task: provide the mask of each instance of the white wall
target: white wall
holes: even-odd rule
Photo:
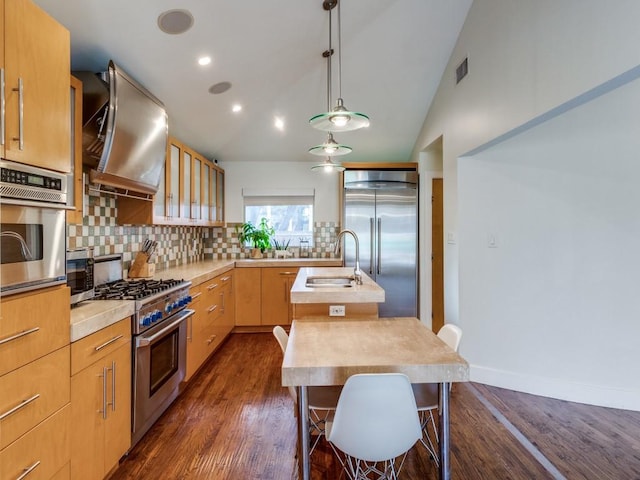
[[[235,223],[244,221],[243,214],[243,207],[242,188],[286,189],[297,188],[303,189],[315,188],[314,222],[325,221],[340,222],[338,199],[339,177],[337,173],[328,174],[322,171],[312,171],[311,167],[315,162],[281,162],[277,163],[249,162],[231,162],[221,163],[221,167],[225,169],[226,196],[225,200],[227,222]]]
[[[460,349],[473,366],[471,379],[483,379],[497,385],[573,400],[639,409],[637,355],[605,329],[614,313],[628,329],[622,336],[640,333],[629,321],[637,307],[621,292],[630,293],[620,282],[598,281],[598,296],[582,275],[567,276],[566,255],[570,255],[572,265],[591,265],[597,253],[594,243],[610,238],[609,249],[618,249],[613,238],[628,235],[630,207],[608,224],[602,220],[619,205],[620,196],[599,198],[605,205],[598,212],[598,223],[562,222],[555,217],[555,209],[563,213],[579,211],[594,175],[605,175],[611,183],[624,182],[629,173],[605,155],[611,144],[601,144],[601,166],[591,165],[586,178],[581,163],[585,154],[582,148],[594,135],[593,130],[572,130],[557,115],[582,102],[605,102],[601,111],[613,116],[612,93],[594,100],[586,91],[619,87],[616,77],[630,71],[632,78],[640,61],[640,31],[635,24],[640,15],[640,3],[632,0],[578,0],[519,2],[508,0],[475,0],[415,147],[414,160],[439,136],[443,137],[445,208],[445,235],[451,234],[457,243],[445,245],[445,313],[447,320],[461,325],[466,332]],[[533,196],[520,198],[535,187],[557,196],[560,192],[555,172],[544,171],[545,159],[519,155],[520,165],[505,165],[507,157],[498,151],[501,140],[517,153],[527,152],[526,142],[538,143],[546,152],[560,142],[564,155],[551,164],[560,169],[566,185],[577,181],[575,188],[541,211]],[[551,335],[574,330],[579,317],[582,330],[598,331],[621,349],[609,348],[601,369],[593,371],[594,361],[566,360],[600,357],[593,340],[560,345]],[[531,232],[534,238],[555,238],[557,227],[562,226],[558,239],[532,248],[527,236],[512,236],[543,213],[553,215]],[[538,123],[553,122],[555,136],[512,136]],[[504,247],[486,249],[486,239],[472,238],[495,228],[506,235]],[[469,59],[469,75],[456,87],[453,70],[466,55]],[[500,266],[483,289],[476,289],[477,277],[493,267],[498,256]],[[461,207],[472,200],[481,205],[481,226]],[[542,312],[555,329],[534,327],[541,320],[530,313],[514,320],[514,312]],[[633,140],[610,130],[627,153],[637,147]],[[601,135],[613,120],[602,117],[588,126]],[[483,190],[475,179],[489,164],[486,180],[493,188]],[[622,263],[611,261],[605,274],[614,277]],[[522,281],[524,286],[515,309],[514,288]],[[604,375],[604,366],[615,365],[618,371]],[[468,152],[477,153],[474,158],[457,161]],[[579,248],[587,237],[589,249]],[[584,307],[584,295],[588,295],[589,309]],[[496,332],[500,332],[501,343],[496,346]],[[565,293],[557,297],[560,283]],[[621,278],[631,280],[629,270]],[[599,312],[585,316],[585,310]],[[529,348],[504,347],[512,344]],[[556,271],[559,261],[564,270]],[[523,208],[512,207],[523,202]]]

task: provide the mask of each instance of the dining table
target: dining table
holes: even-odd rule
[[[282,365],[282,386],[296,387],[298,396],[298,479],[309,480],[311,468],[308,405],[308,386],[319,386],[343,385],[350,376],[363,373],[404,373],[412,383],[437,383],[439,387],[439,427],[438,431],[440,456],[439,473],[440,480],[449,480],[451,476],[450,462],[449,395],[451,382],[464,382],[469,380],[469,366],[466,360],[433,333],[431,329],[417,318],[401,317],[370,319],[334,319],[326,318],[293,320]]]

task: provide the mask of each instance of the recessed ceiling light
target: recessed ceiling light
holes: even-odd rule
[[[225,92],[231,88],[231,83],[226,81],[222,82],[220,82],[213,85],[208,89],[209,93],[214,94],[220,94]]]
[[[211,63],[211,57],[207,56],[203,56],[198,59],[198,64],[202,66],[205,66]]]
[[[189,30],[194,25],[194,17],[188,10],[178,9],[173,10],[169,10],[162,13],[158,16],[157,22],[160,29],[167,34],[181,34]]]
[[[275,117],[274,126],[279,130],[283,131],[284,129],[284,121],[283,119],[279,117]]]
[[[242,106],[238,104],[234,104],[232,107],[232,111],[235,113],[237,113],[241,111],[242,110]]]

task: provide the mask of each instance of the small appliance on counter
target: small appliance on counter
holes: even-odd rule
[[[70,288],[71,298],[72,307],[82,301],[94,298],[95,293],[94,286],[94,267],[93,248],[88,247],[67,250],[66,264],[67,284]]]

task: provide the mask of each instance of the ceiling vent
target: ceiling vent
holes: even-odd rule
[[[458,84],[468,73],[468,57],[465,57],[465,58],[459,65],[456,69],[456,84]]]

